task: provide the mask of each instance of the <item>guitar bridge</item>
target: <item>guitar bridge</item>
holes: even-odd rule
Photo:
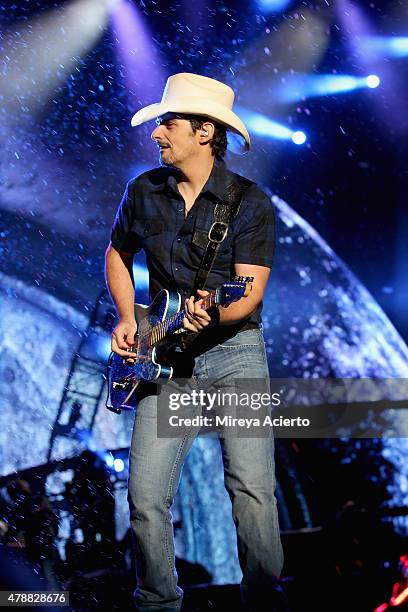
[[[112,383],[112,388],[116,390],[119,390],[126,391],[130,389],[134,383],[134,381],[128,380],[123,380],[121,381],[116,381]]]

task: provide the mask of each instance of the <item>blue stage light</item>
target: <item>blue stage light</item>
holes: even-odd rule
[[[140,289],[145,289],[149,287],[149,273],[146,267],[134,262],[133,265],[133,274],[137,288]]]
[[[81,355],[85,358],[105,362],[108,358],[111,351],[111,336],[106,332],[101,332],[96,330],[92,330],[86,333],[86,339],[81,348]]]
[[[281,102],[294,102],[300,100],[305,100],[312,97],[327,96],[348,92],[367,87],[375,88],[380,84],[380,80],[378,76],[373,74],[366,77],[359,77],[348,75],[332,75],[328,74],[316,75],[305,74],[303,75],[297,75],[292,78],[288,77],[287,82],[280,89],[278,96]]]
[[[248,126],[250,131],[254,133],[262,135],[269,136],[279,139],[287,139],[291,138],[292,132],[290,129],[262,115],[258,115],[254,113],[247,121]]]
[[[389,43],[389,48],[392,53],[395,57],[400,57],[408,55],[408,37],[390,37],[388,41]]]
[[[372,88],[377,88],[380,84],[380,78],[376,75],[372,74],[372,75],[367,76],[366,81],[367,87]]]
[[[118,473],[123,471],[125,467],[124,461],[122,459],[118,458],[113,461],[113,466],[115,471],[118,472]]]
[[[300,131],[294,131],[292,135],[292,141],[297,145],[301,145],[305,143],[306,141],[306,135],[304,132]]]
[[[367,36],[362,38],[358,45],[364,53],[377,56],[382,58],[387,57],[403,57],[408,55],[408,37],[391,37],[371,36]]]
[[[289,5],[291,0],[258,0],[258,5],[261,10],[265,12],[279,12],[285,10]]]
[[[106,453],[104,457],[105,462],[108,467],[111,468],[114,466],[114,459],[111,453]]]
[[[291,140],[295,143],[294,134],[296,134],[295,139],[300,141],[295,144],[303,144],[307,138],[303,132],[295,132],[289,128],[261,114],[253,112],[247,109],[241,107],[237,107],[237,113],[247,126],[250,133],[281,140]],[[304,140],[300,142],[303,136]]]

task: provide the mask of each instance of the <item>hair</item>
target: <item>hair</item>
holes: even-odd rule
[[[189,120],[194,133],[202,127],[204,123],[210,121],[214,126],[214,134],[210,142],[211,151],[217,160],[223,160],[227,147],[227,138],[226,134],[227,128],[221,124],[211,119],[196,115],[187,115],[185,118]]]

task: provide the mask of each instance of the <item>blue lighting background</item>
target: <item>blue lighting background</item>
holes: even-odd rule
[[[103,285],[103,257],[115,213],[127,180],[157,163],[155,147],[149,142],[150,124],[131,130],[129,117],[140,107],[159,100],[167,76],[187,70],[219,78],[234,87],[243,117],[262,116],[268,129],[252,131],[253,152],[242,158],[228,154],[227,162],[233,169],[259,182],[272,196],[278,215],[278,241],[275,265],[264,301],[264,322],[271,376],[408,377],[408,245],[408,216],[406,208],[407,112],[407,17],[400,2],[206,2],[170,4],[159,2],[113,2],[99,21],[87,19],[88,49],[85,35],[59,26],[60,46],[71,45],[73,65],[49,53],[43,53],[53,22],[66,14],[73,3],[30,2],[0,6],[0,130],[1,290],[0,319],[0,387],[1,393],[0,472],[2,476],[46,462],[51,430],[70,366]],[[232,521],[224,488],[218,448],[207,440],[199,440],[188,458],[175,510],[183,525],[178,537],[178,553],[189,561],[201,561],[219,583],[239,581]],[[402,439],[381,442],[381,452],[393,467],[393,479],[385,484],[387,505],[405,506],[407,502],[407,442]],[[120,449],[129,445],[132,415],[115,416],[106,411],[101,400],[91,435],[97,449]],[[145,56],[136,62],[137,44],[126,39],[120,11],[127,9],[146,36]],[[348,454],[353,461],[371,451],[355,441],[333,441],[321,446],[322,456],[332,448],[340,463]],[[53,458],[67,458],[91,443],[64,438],[53,451]],[[128,525],[124,493],[117,493],[117,533],[122,538]],[[148,301],[143,258],[137,256],[137,301]],[[380,86],[372,89],[360,85],[370,73],[380,76]],[[347,88],[337,79],[343,75],[355,75],[359,86]],[[289,138],[296,130],[305,132],[306,142],[298,146]],[[270,122],[277,122],[290,135],[277,139]],[[320,519],[312,508],[304,520],[310,527]],[[315,83],[330,85],[326,93],[316,95]],[[54,493],[61,484],[58,476],[49,484]],[[102,360],[104,343],[94,349]],[[76,0],[80,11],[92,5]],[[358,47],[360,38],[369,46]]]

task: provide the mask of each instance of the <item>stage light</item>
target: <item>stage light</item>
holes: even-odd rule
[[[291,130],[284,126],[266,117],[254,114],[253,114],[251,118],[246,122],[250,131],[256,134],[268,136],[279,139],[287,139],[291,138],[292,134]]]
[[[149,287],[149,273],[146,267],[140,265],[134,262],[133,267],[133,276],[135,280],[136,288],[140,290],[141,289],[145,289]]]
[[[13,108],[17,101],[18,105],[33,110],[40,108],[54,96],[55,89],[69,77],[73,70],[90,49],[92,49],[102,35],[107,24],[109,15],[106,3],[99,0],[76,0],[61,7],[46,12],[30,20],[26,25],[19,27],[17,31],[3,32],[3,58],[5,78],[2,91],[7,105]]]
[[[360,38],[355,43],[360,49],[364,53],[372,57],[376,57],[380,59],[387,58],[394,58],[403,57],[408,55],[408,37],[392,37],[370,36],[365,36]]]
[[[308,75],[303,75],[287,76],[285,84],[281,86],[277,95],[280,101],[288,103],[300,100],[305,100],[312,97],[327,96],[349,92],[367,87],[372,88],[376,88],[380,84],[380,80],[378,76],[374,74],[364,77],[360,77],[349,75],[332,75],[328,74],[318,75]]]
[[[102,333],[94,330],[86,332],[86,338],[81,348],[81,357],[95,361],[105,362],[108,358],[111,351],[111,336],[106,332]]]
[[[400,57],[407,54],[408,46],[408,37],[380,37],[376,35],[377,28],[375,24],[361,5],[353,0],[338,0],[335,5],[339,26],[346,35],[345,45],[349,48],[350,58],[355,66],[359,66],[359,71],[368,75],[381,75],[381,82],[391,95],[384,96],[376,95],[371,96],[372,111],[381,114],[383,120],[393,131],[403,133],[406,125],[407,108],[403,92],[405,83],[403,73],[388,59],[394,57]],[[367,82],[363,85],[367,88]]]
[[[295,133],[299,135],[295,138],[300,138],[301,133],[305,138],[304,143],[306,138],[303,132],[296,132],[285,126],[261,114],[253,112],[241,107],[236,107],[236,111],[237,113],[245,123],[250,133],[280,140],[292,140],[294,143],[293,137]],[[298,144],[304,144],[299,142]]]
[[[258,7],[264,12],[280,12],[286,9],[290,4],[290,0],[258,0]]]
[[[380,82],[380,78],[376,75],[372,74],[374,75],[371,75],[367,76],[366,81],[367,87],[372,88],[376,88],[379,86]]]
[[[408,55],[408,37],[392,37],[388,39],[388,45],[391,55],[395,57],[400,57]]]
[[[104,460],[106,464],[109,468],[112,468],[114,465],[114,459],[111,453],[106,453],[104,457]]]
[[[166,77],[161,67],[162,63],[155,46],[152,32],[150,31],[142,12],[134,3],[127,0],[119,0],[111,7],[110,14],[114,35],[115,49],[122,68],[128,91],[130,92],[132,99],[135,93],[139,96],[158,96]]]
[[[237,107],[236,110],[237,113],[245,123],[250,133],[280,140],[291,140],[296,144],[303,144],[306,140],[305,132],[298,131],[294,131],[287,127],[261,114],[253,112],[241,107]]]
[[[306,136],[304,132],[300,131],[294,131],[292,135],[292,141],[297,145],[301,145],[305,143],[306,141]]]
[[[113,461],[113,466],[115,471],[119,473],[120,472],[124,471],[125,465],[123,460],[119,458],[118,458]]]

